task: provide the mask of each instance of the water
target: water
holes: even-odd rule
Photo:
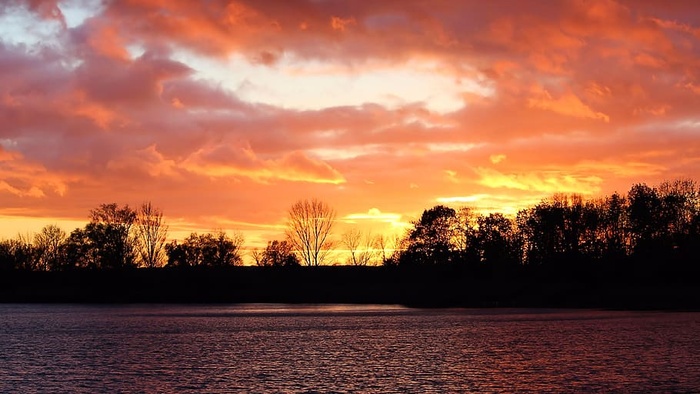
[[[618,312],[596,311],[517,310],[419,310],[388,306],[296,306],[274,305],[213,306],[134,305],[118,306],[41,305],[0,305],[0,392],[252,392],[297,393],[436,392],[699,392],[700,382],[700,313]]]

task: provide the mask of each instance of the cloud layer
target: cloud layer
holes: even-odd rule
[[[387,212],[396,224],[439,202],[475,204],[485,209],[512,211],[557,191],[592,196],[626,190],[634,183],[700,175],[700,7],[690,2],[576,0],[547,3],[460,1],[210,1],[206,2],[133,0],[108,2],[81,0],[43,2],[14,0],[0,5],[0,190],[0,215],[72,220],[83,218],[91,207],[110,201],[133,204],[153,200],[181,229],[230,227],[248,231],[258,243],[279,236],[287,207],[299,198],[318,197],[337,207],[339,217],[373,219],[367,212]],[[376,215],[379,228],[389,226],[384,215]]]

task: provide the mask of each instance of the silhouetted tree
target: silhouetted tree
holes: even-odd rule
[[[142,265],[149,268],[158,267],[162,265],[165,258],[164,246],[166,241],[168,228],[163,221],[163,212],[149,203],[143,203],[136,213],[135,229],[136,245],[138,256]]]
[[[250,254],[254,261],[256,266],[266,266],[266,262],[264,259],[264,249],[256,248],[254,248],[250,250]]]
[[[244,241],[243,235],[237,232],[230,236],[220,229],[214,237],[213,249],[214,253],[207,255],[211,258],[208,261],[208,265],[221,267],[226,266],[235,266],[242,265],[243,262],[241,253]]]
[[[63,267],[67,269],[80,268],[87,268],[92,269],[101,268],[100,261],[100,256],[101,250],[94,239],[95,237],[90,229],[91,225],[89,223],[86,228],[73,230],[63,244],[62,248],[65,255],[66,263]]]
[[[66,238],[66,234],[64,230],[55,225],[47,225],[38,233],[34,237],[34,243],[38,268],[45,271],[52,270],[58,270],[64,263],[65,258],[62,246]]]
[[[178,244],[177,241],[173,241],[165,245],[164,249],[167,257],[167,267],[183,267],[190,266],[190,263],[187,257],[187,246],[183,244]]]
[[[623,258],[629,254],[629,243],[627,211],[627,199],[616,192],[610,196],[606,197],[601,207],[602,216],[599,231],[599,236],[603,243],[603,254],[605,259],[613,259],[618,260]]]
[[[408,236],[408,243],[405,251],[401,252],[400,265],[433,265],[443,263],[449,263],[454,261],[455,254],[454,252],[456,248],[454,244],[455,236],[457,229],[457,215],[454,209],[442,205],[438,205],[430,209],[425,210],[418,221],[413,222],[413,227]]]
[[[637,184],[632,187],[628,193],[628,217],[632,248],[637,255],[644,255],[652,253],[660,247],[663,234],[667,231],[662,220],[662,202],[657,190],[644,184]]]
[[[136,219],[136,212],[127,206],[120,207],[116,204],[103,204],[90,212],[90,222],[85,229],[91,245],[98,249],[98,267],[103,268],[123,268],[135,266],[135,242],[131,234],[131,228]]]
[[[73,230],[60,248],[66,261],[62,266],[70,268],[121,269],[135,266],[135,241],[131,234],[132,226],[136,218],[136,212],[127,206],[120,207],[116,204],[103,204],[89,212],[90,222],[83,228]]]
[[[9,240],[2,240],[0,243],[0,271],[6,271],[18,269],[15,263],[14,257],[14,253],[12,251],[12,247]]]
[[[559,259],[572,248],[571,244],[574,238],[570,232],[571,215],[567,212],[568,200],[562,195],[555,195],[550,199],[544,200],[532,208],[522,211],[518,215],[517,221],[519,230],[525,240],[526,250],[526,260],[528,264],[533,265],[549,264]]]
[[[605,215],[603,209],[603,203],[600,201],[587,201],[581,205],[582,212],[580,217],[581,229],[579,236],[580,240],[579,251],[584,259],[590,262],[599,262],[604,255],[606,246],[602,231],[604,224],[604,219]]]
[[[289,211],[286,234],[289,241],[300,256],[303,263],[308,266],[319,266],[324,262],[332,248],[332,244],[329,237],[334,224],[336,213],[329,205],[324,202],[314,199],[310,200],[301,200],[292,205]]]
[[[604,198],[586,201],[579,195],[556,194],[527,209],[521,210],[514,219],[500,214],[478,215],[470,208],[454,209],[440,205],[426,210],[405,235],[396,235],[393,244],[387,236],[372,237],[354,229],[342,234],[341,241],[349,252],[348,264],[367,265],[380,256],[384,265],[472,264],[478,273],[490,272],[499,274],[531,269],[548,274],[584,274],[596,268],[617,275],[635,274],[633,269],[646,275],[700,272],[697,258],[700,253],[700,191],[693,180],[677,180],[650,187],[644,184],[634,185],[626,196],[615,193]],[[58,226],[49,225],[33,236],[19,236],[15,239],[0,241],[0,270],[57,270],[75,268],[112,269],[135,266],[136,260],[148,267],[162,267],[164,248],[169,266],[191,266],[218,267],[242,264],[241,252],[244,238],[238,232],[230,236],[222,231],[200,235],[193,233],[181,242],[165,243],[167,229],[161,211],[146,202],[137,211],[114,204],[104,204],[90,211],[90,222],[83,228],[74,229],[68,237]],[[317,200],[300,200],[290,208],[285,241],[270,241],[265,248],[251,252],[257,264],[263,266],[289,266],[302,264],[321,265],[331,249],[330,235],[336,214],[328,205]],[[615,269],[607,271],[602,263]]]
[[[562,232],[563,236],[562,253],[569,258],[579,258],[582,254],[582,235],[585,230],[584,213],[584,206],[582,196],[574,194],[569,196],[561,194],[555,196],[560,201],[556,201],[557,207],[563,212],[563,225]]]
[[[382,264],[386,264],[388,257],[388,243],[389,237],[383,234],[380,234],[376,236],[374,243],[379,251]]]
[[[396,233],[389,236],[385,235],[380,235],[375,238],[375,244],[379,252],[381,259],[382,259],[381,264],[385,266],[394,266],[398,265],[402,254],[404,253],[409,243],[408,234],[400,234]]]
[[[694,215],[690,225],[689,234],[687,244],[682,252],[687,266],[696,272],[700,272],[700,266],[697,262],[697,259],[700,254],[700,211]]]
[[[11,269],[22,270],[37,270],[36,259],[36,254],[33,245],[29,242],[29,238],[26,236],[18,235],[17,238],[0,241],[0,268],[7,270]]]
[[[500,274],[514,270],[520,263],[520,258],[522,251],[522,245],[513,222],[502,214],[498,213],[493,213],[486,216],[478,216],[478,227],[475,237],[476,241],[475,249],[477,249],[480,255],[481,263],[490,266]]]
[[[357,252],[362,236],[361,232],[357,229],[349,229],[341,235],[341,242],[347,249],[350,255],[349,261],[351,265],[359,265],[357,259],[358,259]]]
[[[297,257],[294,253],[292,244],[285,240],[282,241],[274,240],[269,242],[264,250],[260,251],[257,257],[253,256],[258,266],[283,267],[291,267],[300,265],[299,259]]]
[[[478,221],[479,217],[470,207],[460,207],[456,212],[456,219],[453,225],[453,243],[459,262],[468,265],[473,265],[481,260],[477,236]]]
[[[341,237],[341,241],[347,249],[350,254],[349,261],[350,265],[361,266],[370,265],[373,261],[375,256],[374,241],[370,234],[363,234],[359,229],[349,229]]]
[[[227,235],[224,231],[219,231],[215,234],[208,233],[200,235],[193,233],[189,236],[180,244],[174,242],[167,245],[166,250],[169,266],[204,266],[213,267],[234,266],[242,264],[242,258],[241,253],[244,240],[242,234],[236,233],[231,237]]]
[[[605,252],[606,242],[617,242],[622,233],[618,229],[621,219],[618,212],[611,216],[603,212],[603,204],[592,201],[584,201],[580,195],[571,195],[555,194],[552,198],[544,200],[532,208],[519,212],[516,220],[524,250],[525,260],[528,265],[547,265],[558,270],[574,268],[586,268],[583,264],[600,261]],[[619,204],[618,200],[613,200],[612,204]]]
[[[669,248],[676,251],[682,250],[687,244],[692,231],[693,221],[700,210],[700,192],[695,182],[688,179],[681,179],[671,182],[667,181],[660,184],[658,188],[658,193],[661,200],[661,208],[662,216],[661,220],[667,231],[664,237],[664,244]]]

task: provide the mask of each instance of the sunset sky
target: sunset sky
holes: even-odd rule
[[[319,198],[338,210],[338,233],[348,226],[372,228],[374,232],[397,231],[427,208],[440,204],[512,213],[556,192],[579,193],[591,198],[629,189],[632,184],[679,178],[700,179],[700,2],[688,1],[454,1],[367,1],[283,0],[269,1],[115,0],[0,1],[0,236],[10,237],[56,222],[68,232],[86,223],[88,211],[102,203],[137,205],[146,200],[163,209],[173,237],[220,228],[244,233],[249,247],[282,238],[287,209],[299,198]]]

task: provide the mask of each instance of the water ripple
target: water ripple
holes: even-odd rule
[[[415,310],[398,307],[330,305],[161,306],[0,305],[0,392],[148,392],[344,393],[539,392],[691,392],[700,390],[700,313],[690,313],[518,310]]]

